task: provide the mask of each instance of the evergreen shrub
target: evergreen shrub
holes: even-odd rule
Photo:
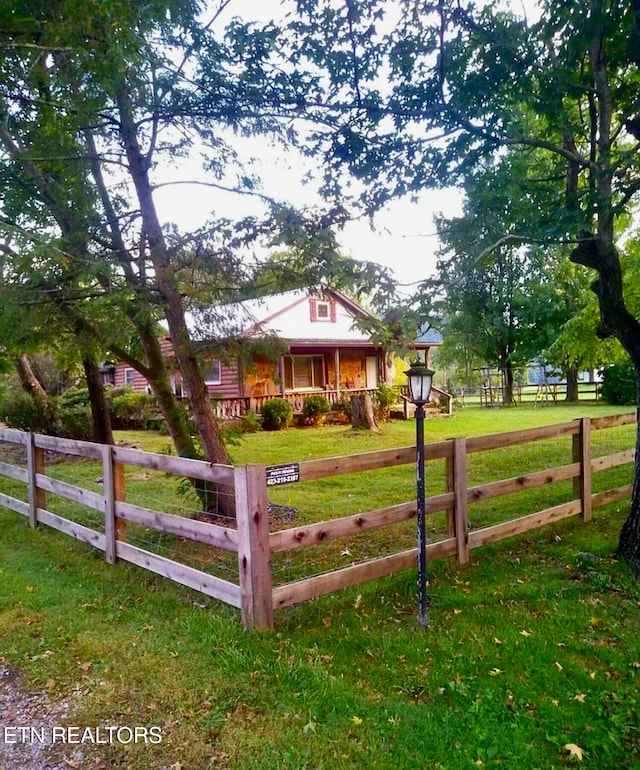
[[[324,415],[330,411],[331,406],[327,398],[321,395],[309,395],[304,398],[302,412],[304,423],[311,425],[318,425],[321,421]]]
[[[264,403],[261,410],[262,420],[262,426],[264,430],[280,430],[287,427],[292,422],[293,416],[293,408],[290,402],[281,398],[275,398],[269,400]]]

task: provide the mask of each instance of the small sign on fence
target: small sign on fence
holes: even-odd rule
[[[266,466],[266,482],[267,486],[273,486],[298,482],[300,479],[299,463],[290,463],[280,465]]]

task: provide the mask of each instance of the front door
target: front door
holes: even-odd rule
[[[377,356],[366,356],[366,385],[367,389],[375,389],[378,385],[378,360]]]

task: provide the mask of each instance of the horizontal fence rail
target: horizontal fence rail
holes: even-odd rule
[[[415,499],[349,515],[323,516],[323,520],[270,529],[267,468],[261,464],[233,467],[153,453],[127,447],[101,445],[0,428],[0,442],[13,448],[19,459],[4,458],[0,463],[0,476],[5,480],[0,492],[0,505],[28,518],[32,527],[45,524],[104,552],[107,563],[126,561],[240,609],[245,627],[273,627],[275,610],[417,566],[417,547],[406,547],[407,525],[416,515]],[[481,436],[450,439],[425,445],[426,462],[443,466],[443,490],[426,498],[428,519],[441,516],[442,534],[426,545],[428,559],[453,557],[461,564],[468,562],[470,550],[579,515],[588,522],[594,508],[627,498],[631,492],[631,482],[593,491],[593,476],[634,462],[635,450],[629,447],[592,458],[596,432],[636,424],[634,413]],[[230,488],[235,501],[235,519],[190,516],[155,509],[144,500],[127,499],[140,470],[153,488],[154,472]],[[273,563],[275,558],[298,559],[312,547],[326,550],[348,538],[358,542],[385,528],[403,535],[393,538],[394,552],[321,571],[275,584]],[[315,484],[333,477],[383,472],[406,465],[408,478],[413,478],[416,449],[410,446],[294,463],[296,484]],[[523,446],[533,453],[538,443],[568,442],[567,462],[475,484],[471,466],[483,453],[507,451]],[[504,520],[474,525],[472,512],[488,501],[563,483],[569,484],[569,499]],[[179,561],[170,550],[168,556],[133,542],[134,528],[158,532],[199,552],[205,561],[214,553],[227,566],[235,561],[236,578],[232,580]],[[82,466],[89,462],[91,480],[76,484],[56,476],[55,469],[72,458]],[[51,500],[63,500],[82,513],[76,517],[52,510]],[[371,479],[361,487],[366,491],[358,498],[365,502]]]

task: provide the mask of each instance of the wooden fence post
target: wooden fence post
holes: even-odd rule
[[[256,465],[234,467],[234,478],[238,540],[238,556],[242,618],[245,628],[274,628],[272,581],[265,465]]]
[[[454,466],[453,449],[451,455],[447,455],[445,459],[445,492],[450,493],[455,492],[455,475]],[[445,511],[446,520],[445,529],[447,537],[455,537],[455,499],[454,504]],[[454,439],[449,439],[453,448],[454,444]]]
[[[35,446],[35,433],[29,432],[26,446],[27,450],[28,495],[29,507],[29,522],[31,527],[36,528],[38,523],[37,508],[46,508],[46,492],[42,489],[38,488],[36,474],[45,474],[45,457],[43,449]]]
[[[572,445],[573,463],[580,463],[580,472],[579,477],[573,479],[574,499],[581,499],[581,509],[583,521],[588,522],[592,517],[592,481],[591,458],[591,423],[590,418],[581,418],[579,432],[573,436]]]
[[[124,502],[126,499],[125,482],[125,468],[123,464],[114,462],[113,467],[114,499],[117,502]],[[127,520],[120,518],[116,518],[116,539],[120,541],[126,542],[127,538]]]
[[[108,564],[114,564],[116,560],[116,540],[126,541],[126,521],[116,518],[115,501],[124,501],[125,497],[124,476],[124,467],[119,463],[115,463],[113,459],[113,445],[104,445],[102,450],[103,472],[103,490],[105,506],[105,559]]]
[[[102,449],[103,477],[103,488],[105,523],[105,559],[108,564],[114,564],[116,560],[116,528],[115,505],[114,465],[111,445],[105,444]]]
[[[469,560],[469,527],[467,493],[467,461],[466,438],[455,438],[453,442],[453,462],[454,522],[457,558],[458,564],[466,564]]]

